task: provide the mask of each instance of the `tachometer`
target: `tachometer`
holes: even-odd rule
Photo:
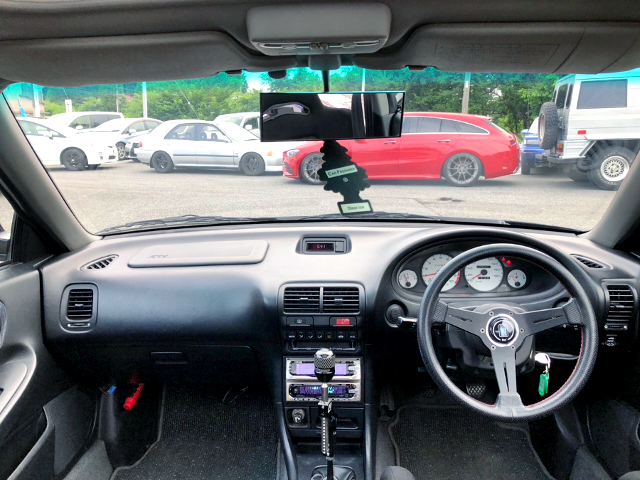
[[[418,280],[418,276],[414,271],[410,270],[405,270],[400,272],[398,276],[398,283],[403,287],[408,289],[412,288],[417,284]]]
[[[522,288],[526,283],[527,278],[525,273],[521,270],[515,269],[508,273],[507,280],[508,284],[513,288]]]
[[[499,260],[493,257],[491,257],[473,263],[465,267],[465,278],[471,287],[478,291],[485,292],[491,291],[499,286],[503,278],[504,272],[503,268]]]
[[[428,286],[441,268],[449,262],[452,258],[451,256],[444,254],[436,254],[429,257],[424,263],[422,269],[422,275],[424,283]],[[458,282],[460,278],[460,272],[457,272],[447,281],[442,289],[443,292],[452,289]]]

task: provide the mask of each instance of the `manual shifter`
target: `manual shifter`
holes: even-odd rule
[[[314,356],[315,374],[317,378],[321,383],[321,399],[319,402],[319,416],[321,420],[321,434],[322,452],[325,456],[327,461],[326,480],[334,480],[333,456],[334,454],[334,442],[336,430],[337,418],[334,412],[332,412],[332,403],[329,397],[329,383],[332,379],[335,373],[335,356],[332,350],[323,348],[317,351]]]

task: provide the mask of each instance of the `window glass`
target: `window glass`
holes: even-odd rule
[[[488,133],[484,129],[467,123],[461,122],[455,122],[455,124],[457,128],[460,133],[469,134],[484,134]]]
[[[99,114],[101,115],[91,115],[90,119],[91,127],[89,128],[95,128],[109,120],[111,118],[107,115],[105,115]]]
[[[427,117],[419,117],[417,133],[436,133],[440,131],[441,119],[437,118]]]
[[[572,96],[573,90],[574,85],[572,83],[569,87],[565,103],[565,108],[569,108],[571,105]]]
[[[253,117],[255,118],[250,118],[245,122],[245,126],[248,125],[249,125],[253,128],[251,129],[258,129],[259,127],[258,122],[258,118],[257,118]]]
[[[627,106],[627,79],[623,80],[584,81],[583,81],[580,86],[577,108],[582,109],[609,108],[623,108]]]
[[[139,121],[130,125],[125,133],[127,133],[131,130],[133,130],[136,132],[140,132],[146,130],[144,121]]]
[[[403,119],[403,125],[402,132],[403,134],[412,133],[416,133],[417,131],[418,121],[418,117],[412,117],[404,116]]]
[[[90,119],[91,118],[87,115],[84,115],[77,117],[74,121],[69,124],[70,127],[75,129],[79,126],[80,126],[84,129],[86,129],[91,128]]]
[[[195,140],[195,135],[196,125],[192,124],[181,124],[176,127],[170,132],[166,135],[165,139],[180,140]]]
[[[108,120],[120,119],[123,118],[119,115],[114,114],[110,114],[109,116],[108,114]]]
[[[567,94],[567,90],[568,88],[567,84],[565,84],[560,86],[557,92],[555,103],[558,108],[563,108]]]
[[[218,141],[223,139],[223,135],[214,125],[200,124],[198,131],[198,137],[197,137],[199,141]]]
[[[147,130],[152,130],[156,128],[160,123],[160,122],[153,120],[145,120],[145,125]]]
[[[441,127],[440,128],[440,132],[445,133],[457,133],[458,131],[456,127],[455,123],[459,123],[451,120],[446,119],[442,119]]]

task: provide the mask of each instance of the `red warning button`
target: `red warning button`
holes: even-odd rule
[[[356,325],[356,321],[355,317],[332,317],[331,316],[330,321],[331,326],[354,326]]]

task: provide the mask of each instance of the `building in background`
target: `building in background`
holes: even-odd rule
[[[9,85],[4,92],[6,99],[12,111],[16,117],[27,117],[44,118],[45,114],[42,91],[42,87],[36,85],[24,83]]]

